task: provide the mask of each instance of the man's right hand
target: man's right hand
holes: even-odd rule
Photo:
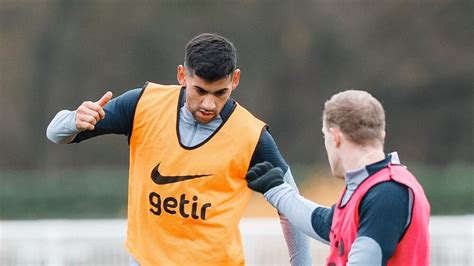
[[[105,117],[105,113],[103,107],[111,100],[112,96],[112,92],[108,91],[96,102],[85,101],[77,108],[76,113],[75,123],[76,129],[80,131],[89,130],[94,130],[96,124]]]
[[[249,188],[260,193],[265,194],[269,190],[274,187],[278,186],[284,183],[284,173],[281,168],[275,167],[269,162],[262,162],[264,163],[259,163],[250,168],[246,176],[247,184]]]

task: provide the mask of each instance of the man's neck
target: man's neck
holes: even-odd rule
[[[379,161],[385,159],[385,155],[382,147],[366,146],[361,147],[354,145],[352,147],[348,147],[345,152],[344,150],[343,165],[346,172],[362,168],[366,166]]]

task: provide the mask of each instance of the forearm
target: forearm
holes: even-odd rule
[[[47,136],[52,142],[60,144],[70,143],[72,142],[76,143],[98,136],[106,134],[117,134],[130,135],[132,130],[132,126],[135,109],[141,90],[142,89],[133,89],[111,100],[103,107],[104,113],[103,117],[95,124],[93,130],[85,130],[81,131],[77,129],[76,124],[77,115],[75,111],[64,110],[59,112],[50,123],[47,129]]]
[[[310,201],[299,195],[295,189],[286,183],[271,189],[264,194],[265,198],[283,215],[287,218],[294,227],[309,236],[328,245],[328,241],[318,234],[312,226],[312,215],[316,208],[327,208]]]
[[[311,257],[309,239],[280,212],[280,221],[289,252],[291,265],[311,265]],[[290,170],[289,167],[284,177],[286,183],[292,187],[297,194],[298,190]]]
[[[378,243],[373,239],[369,237],[363,236],[361,237],[357,237],[351,247],[351,251],[350,251],[347,265],[353,266],[372,265],[385,265],[385,263],[382,263],[382,250]]]
[[[63,110],[58,112],[48,126],[46,134],[48,139],[53,142],[57,144],[66,144],[71,142],[79,132],[76,128],[75,123],[75,111]]]

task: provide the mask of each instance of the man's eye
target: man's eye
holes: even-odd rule
[[[225,95],[225,91],[219,91],[214,94],[219,97],[220,97],[224,95]]]
[[[203,95],[207,94],[206,93],[206,91],[200,88],[197,88],[196,90],[198,94]]]

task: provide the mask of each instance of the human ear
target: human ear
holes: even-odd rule
[[[238,85],[240,80],[240,76],[241,72],[240,69],[236,69],[235,71],[234,69],[232,80],[232,90],[235,90],[236,89]]]
[[[339,147],[341,144],[342,136],[342,132],[338,129],[340,128],[329,128],[329,133],[330,131],[331,138],[335,145],[335,147]]]
[[[177,70],[177,79],[179,83],[182,87],[185,87],[186,85],[186,74],[185,67],[182,65],[178,65]]]

